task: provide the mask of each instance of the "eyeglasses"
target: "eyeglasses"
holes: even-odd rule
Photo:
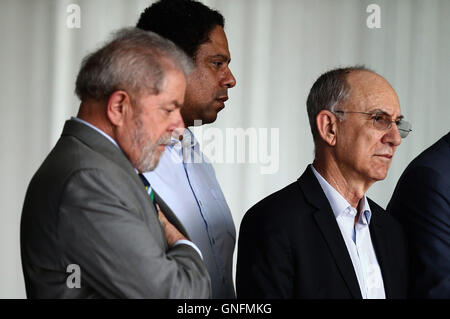
[[[393,123],[395,123],[399,132],[401,138],[406,138],[411,131],[412,131],[411,127],[412,127],[410,123],[406,121],[402,118],[395,120],[391,120],[391,116],[386,113],[382,112],[378,112],[372,113],[367,112],[345,111],[337,110],[332,113],[339,113],[343,114],[348,113],[355,113],[369,115],[371,120],[373,121],[373,125],[376,129],[381,130],[386,130],[391,128]]]

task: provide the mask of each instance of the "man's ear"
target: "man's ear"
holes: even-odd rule
[[[337,124],[336,124],[338,120],[335,114],[327,110],[321,110],[316,117],[316,124],[320,138],[326,143],[331,146],[334,146],[336,143],[336,136]]]
[[[114,91],[110,96],[107,103],[106,110],[106,115],[110,122],[115,126],[122,126],[124,122],[125,116],[131,109],[131,100],[129,95],[124,91]]]

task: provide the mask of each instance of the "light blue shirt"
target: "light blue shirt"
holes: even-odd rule
[[[93,129],[102,135],[118,148],[121,150],[121,149],[117,142],[103,131],[91,124],[79,118],[75,117],[71,117],[71,120],[74,120],[88,126],[89,127]],[[190,241],[186,240],[178,240],[173,244],[174,248],[176,245],[183,244],[189,245],[195,249],[201,257],[203,259],[202,253],[196,245]],[[151,191],[151,187],[149,187],[148,191],[149,195]],[[136,174],[138,172],[135,167]]]
[[[172,144],[166,147],[155,170],[144,174],[154,189],[173,211],[185,227],[191,239],[200,249],[203,255],[205,264],[211,277],[212,293],[212,298],[234,298],[235,296],[232,273],[232,267],[236,233],[230,210],[216,178],[214,170],[212,166],[200,150],[199,144],[190,130],[185,129],[182,141],[172,138]]]
[[[323,178],[315,169],[312,164],[311,166],[314,174],[318,180],[330,204],[343,237],[354,268],[363,299],[386,299],[383,280],[381,272],[373,246],[370,234],[369,226],[371,217],[371,211],[365,194],[358,204],[358,209],[361,213],[355,226],[354,220],[357,213],[356,209],[349,204],[346,199]]]

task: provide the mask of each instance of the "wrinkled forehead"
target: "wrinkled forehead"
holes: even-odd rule
[[[385,112],[393,117],[397,117],[401,115],[400,105],[398,97],[396,93],[388,81],[378,74],[368,71],[353,71],[346,77],[350,88],[348,102],[348,106],[353,111],[371,112],[378,110]]]

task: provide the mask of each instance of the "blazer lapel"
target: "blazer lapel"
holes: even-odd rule
[[[154,189],[155,193],[155,199],[159,206],[161,210],[164,214],[169,222],[173,224],[180,232],[181,233],[189,240],[190,240],[190,238],[187,232],[182,224],[170,208],[162,199],[157,193]]]
[[[442,139],[448,144],[449,144],[450,147],[450,132],[446,134]]]
[[[148,200],[151,203],[151,201],[147,193],[143,184],[130,161],[120,149],[105,137],[95,130],[85,124],[72,120],[67,120],[63,130],[62,136],[72,136],[78,139],[91,148],[115,163],[125,171],[133,179],[137,186],[137,187]],[[153,204],[151,204],[147,205],[151,211],[150,216],[156,216],[156,211]]]
[[[391,259],[389,255],[389,244],[386,239],[385,232],[382,226],[382,222],[380,214],[384,213],[373,201],[369,200],[369,204],[371,208],[372,212],[372,216],[371,221],[369,228],[372,241],[377,258],[377,260],[381,270],[386,297],[389,298],[391,294],[392,288],[392,275],[390,270],[391,268],[389,262]]]
[[[354,270],[353,265],[343,238],[338,225],[332,211],[332,209],[320,185],[309,166],[298,181],[300,186],[309,202],[318,210],[314,211],[313,215],[321,232],[324,237],[333,256],[336,264],[349,290],[354,298],[362,298],[358,281]]]
[[[71,136],[75,137],[94,150],[107,158],[107,159],[112,161],[129,173],[135,175],[136,181],[143,185],[136,173],[130,161],[121,150],[104,136],[90,127],[74,120],[67,120],[63,130],[62,136]]]

